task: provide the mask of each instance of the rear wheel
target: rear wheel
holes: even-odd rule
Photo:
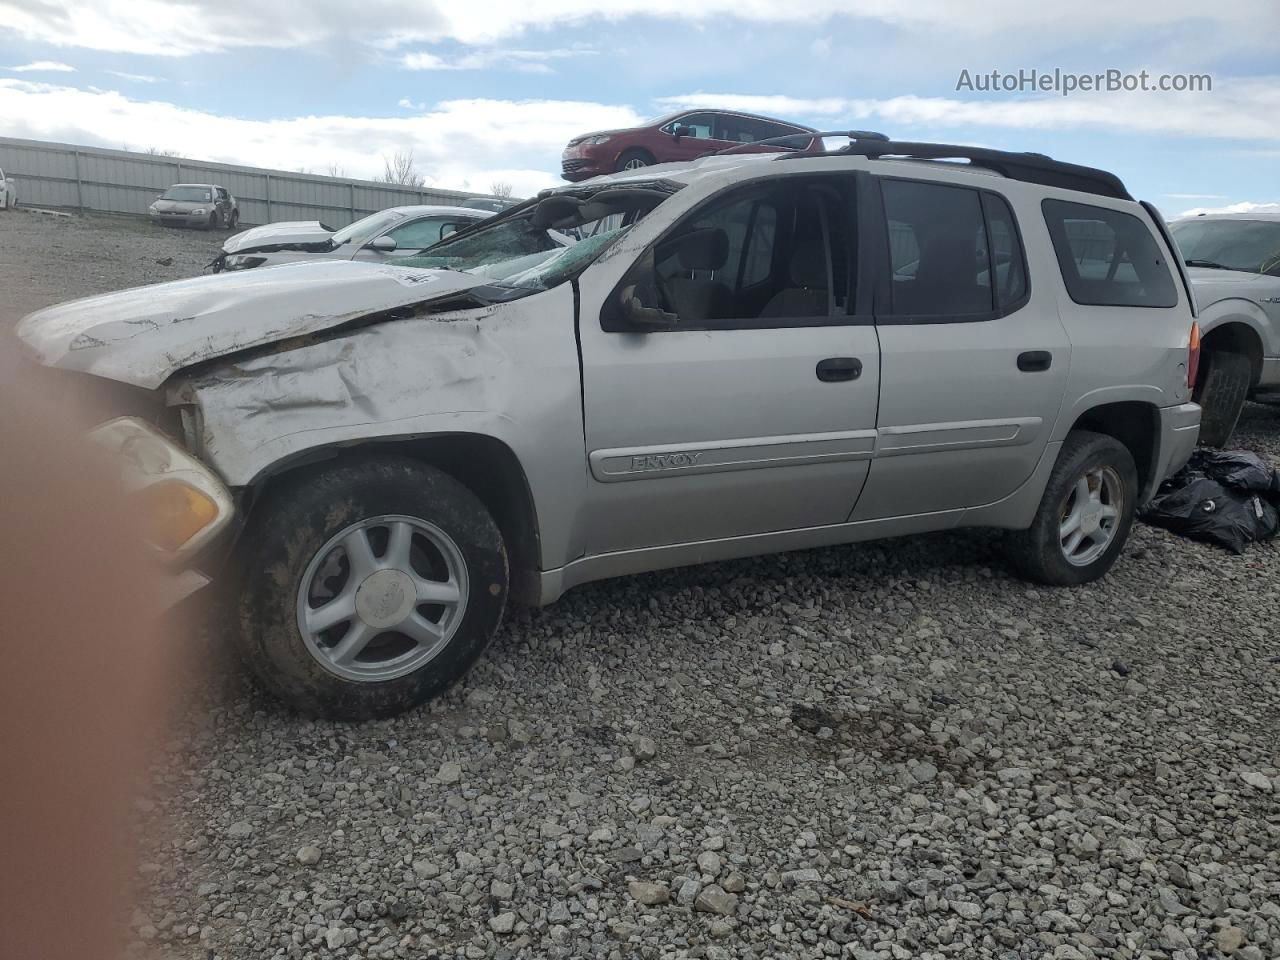
[[[615,169],[617,171],[632,170],[655,164],[655,157],[646,150],[636,148],[625,150],[619,157]]]
[[[1015,568],[1026,578],[1050,585],[1069,586],[1091,582],[1106,574],[1121,552],[1131,527],[1139,492],[1136,468],[1130,451],[1113,437],[1088,431],[1073,431],[1064,442],[1031,527],[1010,536],[1010,558]]]
[[[1199,439],[1202,444],[1218,447],[1224,446],[1230,438],[1240,417],[1252,381],[1252,366],[1247,355],[1221,349],[1206,351],[1201,359],[1201,365],[1193,398],[1202,408]]]
[[[507,597],[507,560],[500,533],[481,502],[457,480],[438,470],[407,459],[388,458],[344,464],[309,473],[269,495],[245,540],[241,568],[246,572],[236,598],[236,641],[247,666],[265,688],[306,714],[339,719],[365,719],[402,712],[444,691],[466,673],[482,653],[499,625]]]

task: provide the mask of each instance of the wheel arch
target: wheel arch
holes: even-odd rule
[[[1266,343],[1274,344],[1280,334],[1265,311],[1253,301],[1232,297],[1217,302],[1203,309],[1197,320],[1201,331],[1201,349],[1205,352],[1222,349],[1248,356],[1252,372],[1251,387],[1256,387],[1262,376],[1262,359],[1267,356]]]
[[[284,482],[298,479],[301,473],[337,463],[385,455],[405,457],[439,469],[463,484],[482,501],[500,530],[508,552],[511,597],[519,603],[537,604],[540,588],[541,549],[538,522],[531,488],[519,458],[504,441],[480,433],[450,433],[425,436],[371,438],[357,443],[340,443],[312,448],[291,459],[274,464],[257,475],[245,489],[243,526],[253,522],[256,510],[267,492]]]
[[[1156,472],[1159,461],[1160,423],[1160,409],[1154,404],[1137,400],[1121,400],[1099,404],[1080,413],[1072,424],[1069,432],[1084,430],[1111,436],[1127,448],[1134,460],[1139,480],[1139,504],[1145,503],[1154,494],[1158,479]]]
[[[1251,387],[1256,387],[1261,379],[1264,354],[1263,341],[1250,317],[1243,314],[1233,314],[1217,322],[1202,335],[1201,348],[1203,352],[1225,351],[1243,354],[1249,358],[1251,369]]]

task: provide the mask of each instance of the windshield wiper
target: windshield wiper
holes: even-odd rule
[[[1188,259],[1184,261],[1186,266],[1226,270],[1233,270],[1234,268],[1225,265],[1214,261],[1202,259]]]

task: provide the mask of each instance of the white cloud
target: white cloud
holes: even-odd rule
[[[139,83],[152,84],[164,82],[163,78],[151,75],[139,74],[109,70],[109,74],[128,81]]]
[[[22,137],[109,146],[155,143],[156,131],[164,131],[164,146],[188,157],[290,170],[303,166],[322,169],[333,163],[354,177],[368,177],[382,171],[382,156],[412,148],[429,185],[486,192],[492,180],[509,181],[520,196],[559,182],[559,155],[566,141],[583,130],[626,127],[643,120],[632,108],[584,101],[467,99],[438,102],[414,116],[370,117],[331,115],[252,120],[217,115],[161,101],[133,99],[117,92],[85,90],[0,77],[0,116],[4,116],[6,133]]]
[[[419,111],[426,109],[426,105],[423,103],[414,103],[411,99],[404,97],[399,100],[397,105],[405,109]]]
[[[908,30],[933,31],[958,43],[970,37],[1018,35],[1020,53],[1026,55],[1034,46],[1055,48],[1068,39],[1094,39],[1101,24],[1110,42],[1125,32],[1147,36],[1181,19],[1196,27],[1198,41],[1207,44],[1215,34],[1230,33],[1238,46],[1272,44],[1280,11],[1272,0],[1127,0],[1073,0],[1068,17],[1060,5],[1019,0],[986,0],[979,13],[972,4],[943,0],[794,0],[782,5],[774,0],[621,0],[602,5],[596,0],[471,0],[465,3],[442,0],[277,0],[265,5],[257,0],[49,0],[0,0],[0,14],[20,37],[57,46],[176,56],[246,47],[295,47],[350,37],[381,45],[454,40],[471,45],[488,45],[536,29],[638,17],[674,19],[711,25],[728,17],[751,23],[823,23],[836,16],[870,19]]]
[[[50,61],[37,61],[35,62],[2,68],[7,71],[19,73],[34,72],[75,72],[75,68],[65,63]]]
[[[418,71],[443,70],[478,70],[498,68],[530,73],[554,73],[548,61],[594,55],[597,51],[584,47],[534,50],[491,48],[474,50],[452,59],[447,59],[429,51],[410,52],[403,55],[400,62],[406,69]]]
[[[1174,199],[1226,199],[1226,195],[1208,194],[1180,193],[1169,193],[1162,196]]]
[[[797,118],[820,117],[829,125],[861,126],[872,120],[892,136],[896,126],[937,130],[984,128],[1035,129],[1093,128],[1122,130],[1129,133],[1169,135],[1202,138],[1280,140],[1280,126],[1267,120],[1280,114],[1280,76],[1221,81],[1212,93],[1092,93],[1083,95],[974,100],[908,95],[885,99],[799,98],[794,97],[699,93],[662,98],[660,102],[677,109],[699,106],[766,113]]]
[[[1263,213],[1280,214],[1280,202],[1273,202],[1259,203],[1246,201],[1217,207],[1195,207],[1178,214],[1179,217],[1197,216],[1201,214],[1241,213]]]

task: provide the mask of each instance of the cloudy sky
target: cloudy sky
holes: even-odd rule
[[[609,0],[266,0],[0,0],[0,113],[0,134],[134,149],[157,148],[196,158],[368,177],[382,168],[382,156],[412,147],[424,176],[436,185],[481,191],[502,180],[522,195],[557,182],[560,150],[574,133],[626,125],[688,105],[738,107],[831,128],[872,127],[902,139],[950,141],[1034,151],[1115,170],[1137,194],[1171,215],[1198,208],[1280,203],[1280,0],[1085,0],[1046,5],[1020,0]],[[1073,73],[1210,74],[1213,89],[1199,92],[992,92],[956,88],[961,75],[1057,69]]]

